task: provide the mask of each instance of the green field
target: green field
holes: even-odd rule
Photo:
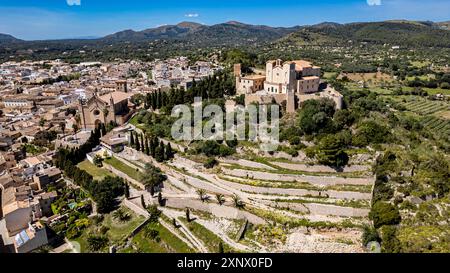
[[[194,251],[187,244],[182,241],[159,223],[149,223],[146,228],[149,227],[158,231],[159,233],[159,241],[150,239],[146,237],[145,232],[145,228],[141,231],[134,237],[132,241],[138,252],[151,253],[193,253]],[[131,247],[124,249],[122,252],[126,253],[137,252]]]
[[[140,181],[141,177],[140,173],[138,170],[138,169],[133,168],[125,164],[119,160],[113,157],[110,158],[106,159],[105,159],[104,163],[111,165],[114,168],[126,174],[130,177],[138,181]]]
[[[94,180],[101,180],[105,178],[107,176],[115,176],[114,174],[107,170],[96,166],[87,160],[84,160],[84,161],[80,163],[77,165],[81,170],[85,170],[87,172],[91,175],[92,175]]]

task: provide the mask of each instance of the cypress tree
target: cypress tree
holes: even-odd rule
[[[156,109],[160,109],[161,107],[161,92],[159,91],[157,91],[156,96]]]
[[[101,123],[101,130],[102,136],[106,135],[106,128],[104,123]]]
[[[166,147],[166,151],[165,149],[166,158],[164,159],[169,160],[173,158],[173,153],[172,148],[170,143],[169,142],[167,146]]]
[[[144,135],[142,147],[142,152],[145,154],[147,154],[147,147],[148,149],[147,144],[147,139]]]
[[[157,109],[157,104],[156,93],[152,93],[151,95],[151,99],[152,109],[155,110]]]
[[[146,155],[150,155],[149,140],[150,139],[146,138],[145,143],[145,151]]]
[[[136,150],[139,151],[140,151],[141,147],[139,140],[139,138],[137,134],[135,140]]]
[[[143,134],[140,134],[140,139],[141,147],[141,151],[145,153],[145,150],[144,152],[145,148],[145,144],[143,136]]]
[[[125,195],[126,199],[129,199],[130,195],[129,188],[129,184],[127,183],[125,183],[125,187],[124,192],[125,190]]]
[[[158,195],[158,202],[161,207],[163,204],[163,200],[161,192],[159,192]]]
[[[164,155],[165,155],[163,146],[158,146],[156,149],[155,154],[155,158],[157,162],[163,162],[164,160]]]
[[[150,152],[152,157],[155,158],[156,154],[157,141],[155,141],[155,137],[151,137],[153,138],[150,141]]]
[[[150,189],[150,193],[153,198],[155,191],[154,186],[151,186]]]
[[[144,209],[146,208],[145,199],[144,201],[144,197],[145,196],[141,195],[141,204]]]
[[[190,212],[189,208],[186,208],[186,219],[189,223],[191,221],[190,216]]]
[[[130,131],[130,146],[133,147],[135,146],[134,136],[133,131]]]

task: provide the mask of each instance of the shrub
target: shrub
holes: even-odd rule
[[[290,137],[289,141],[291,145],[299,145],[301,142],[301,138],[299,136],[295,136],[291,138]]]
[[[375,228],[379,228],[385,225],[394,225],[399,224],[401,219],[400,214],[398,208],[389,203],[380,201],[376,201],[373,205],[371,210],[369,214],[369,217],[373,222]]]
[[[93,251],[98,251],[102,249],[107,245],[109,240],[108,239],[106,236],[102,235],[89,235],[88,239],[87,237],[88,248]]]
[[[378,233],[377,228],[376,230],[373,226],[365,225],[363,227],[362,242],[364,246],[367,246],[368,243],[373,241],[380,242],[381,242],[381,239]]]
[[[210,169],[217,165],[218,163],[218,161],[214,158],[208,158],[206,162],[204,163],[204,167],[208,169]]]
[[[374,121],[370,120],[362,123],[359,127],[356,134],[352,140],[353,145],[360,147],[364,147],[370,144],[376,144],[380,143],[389,142],[390,133],[387,128],[379,124]]]
[[[155,241],[158,242],[160,241],[160,237],[159,232],[158,230],[150,226],[146,226],[145,231],[145,236],[150,239]]]
[[[318,159],[319,163],[333,167],[337,167],[339,168],[345,166],[348,162],[349,158],[345,151],[342,148],[342,144],[340,140],[334,135],[328,135],[321,140],[318,146],[316,155]]]
[[[397,232],[397,228],[394,226],[383,226],[381,230],[382,232],[382,249],[381,247],[382,252],[387,253],[397,253],[401,252],[401,244],[397,237],[396,236]]]

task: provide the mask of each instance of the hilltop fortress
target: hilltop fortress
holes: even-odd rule
[[[241,65],[237,63],[234,67],[234,74],[236,78],[236,89],[238,95],[245,95],[245,104],[247,105],[254,102],[259,103],[270,103],[275,101],[279,104],[286,104],[286,111],[292,113],[298,108],[301,102],[311,99],[328,98],[332,99],[335,103],[337,109],[341,109],[343,104],[342,95],[331,87],[327,87],[326,83],[322,83],[320,78],[321,72],[321,67],[313,66],[310,62],[302,60],[284,62],[279,59],[277,60],[271,60],[266,63],[265,75],[258,75],[254,74],[248,75],[242,75]]]

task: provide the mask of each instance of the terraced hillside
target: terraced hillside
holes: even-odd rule
[[[308,165],[303,162],[292,162],[288,164],[286,160],[254,155],[249,151],[241,152],[236,158],[222,158],[216,168],[206,169],[198,158],[193,158],[186,154],[176,155],[172,161],[165,163],[158,163],[151,157],[127,147],[124,152],[116,155],[117,159],[144,172],[145,163],[151,163],[160,168],[168,176],[161,193],[164,199],[163,214],[170,219],[177,221],[196,251],[205,252],[217,252],[216,246],[220,243],[227,249],[234,252],[263,252],[267,251],[310,252],[361,252],[361,226],[366,223],[370,206],[374,179],[371,174],[369,161],[349,166],[344,172],[337,172],[325,166],[315,165]],[[147,202],[155,203],[156,199],[146,192],[142,192]],[[190,209],[190,222],[186,217],[186,209]],[[138,197],[134,204],[141,206]]]

